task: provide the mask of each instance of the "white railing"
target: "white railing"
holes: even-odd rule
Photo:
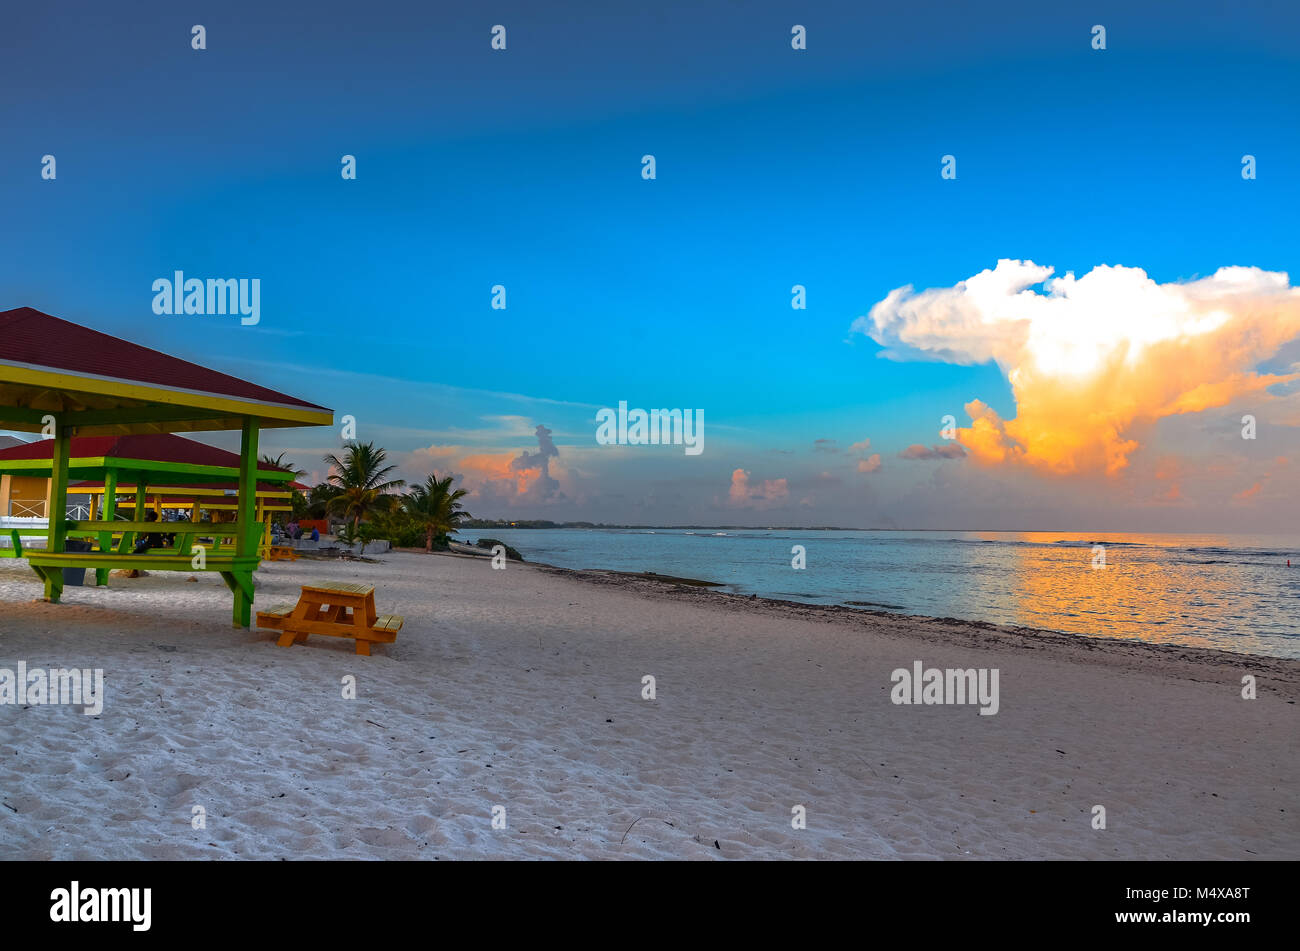
[[[16,500],[11,500],[9,517],[46,519],[46,506],[44,502],[24,502]],[[90,520],[90,506],[86,504],[69,504],[66,509],[67,517],[74,520]]]

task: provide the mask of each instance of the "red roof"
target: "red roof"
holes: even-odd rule
[[[239,399],[324,410],[325,408],[216,371],[26,307],[0,312],[0,360],[30,365],[55,371],[92,375],[156,386],[200,392]]]
[[[72,437],[70,449],[70,459],[81,459],[105,457],[200,466],[211,466],[239,469],[241,459],[238,454],[173,434],[130,434],[132,435]],[[0,450],[0,461],[52,459],[54,439],[42,439]],[[291,471],[260,462],[258,468],[264,471]]]

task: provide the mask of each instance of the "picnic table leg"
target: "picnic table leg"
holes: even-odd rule
[[[253,602],[253,588],[251,571],[221,571],[220,575],[230,591],[234,594],[234,602],[233,621],[235,626],[249,627],[251,619],[251,606]]]
[[[373,597],[369,596],[364,605],[350,612],[350,620],[353,626],[363,631],[368,631],[369,626],[373,626],[375,618],[373,604]],[[358,636],[355,640],[355,653],[360,656],[371,656],[371,642]]]
[[[250,628],[252,599],[245,593],[244,587],[240,585],[234,593],[234,604],[232,614],[233,626],[246,628]]]
[[[296,632],[292,629],[293,621],[314,620],[319,620],[321,616],[321,605],[311,601],[300,595],[300,599],[289,619],[286,620],[283,633],[277,642],[279,646],[288,647],[295,643],[306,643],[308,632]]]
[[[104,493],[101,515],[103,521],[113,522],[116,517],[116,501],[117,469],[106,470]],[[112,531],[98,533],[99,552],[112,552]],[[95,568],[95,582],[97,586],[107,586],[109,578],[109,568]]]
[[[237,520],[240,530],[235,540],[237,557],[255,556],[257,552],[256,538],[252,535],[257,485],[258,444],[260,419],[253,417],[245,417],[242,423],[239,476],[237,502]],[[250,626],[252,603],[254,599],[251,580],[251,572],[249,570],[247,590],[243,585],[234,593],[233,620],[235,626],[246,628]]]
[[[67,490],[71,432],[62,419],[56,421],[56,433],[53,441],[50,486],[46,512],[48,521],[47,550],[53,553],[64,553],[67,527]],[[47,602],[59,603],[63,588],[62,570],[55,569],[44,574],[44,598]]]

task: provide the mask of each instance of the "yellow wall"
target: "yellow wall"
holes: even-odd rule
[[[49,492],[50,479],[26,476],[3,476],[4,485],[0,487],[0,515],[32,515],[45,518]]]

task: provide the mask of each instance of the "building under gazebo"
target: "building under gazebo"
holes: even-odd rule
[[[234,595],[233,620],[237,626],[249,627],[253,597],[252,573],[259,564],[259,539],[265,526],[257,517],[257,483],[282,483],[291,479],[269,479],[258,463],[259,430],[264,428],[333,425],[332,410],[29,308],[0,312],[0,428],[52,435],[50,440],[47,549],[24,553],[30,565],[43,580],[45,600],[58,603],[63,591],[62,568],[79,567],[104,571],[113,568],[218,571]],[[73,437],[236,430],[241,432],[234,522],[221,524],[228,547],[216,543],[211,551],[193,541],[212,527],[201,523],[184,533],[184,522],[171,524],[184,544],[166,553],[132,554],[114,546],[113,536],[157,532],[159,523],[146,521],[138,508],[132,521],[118,520],[105,509],[98,520],[66,518]],[[69,534],[96,537],[99,548],[90,552],[68,552],[65,545]]]
[[[116,519],[119,500],[129,500],[136,520],[144,519],[150,509],[160,519],[168,512],[196,523],[234,522],[238,506],[239,455],[174,434],[134,434],[122,436],[73,437],[69,452],[69,497],[85,496],[88,521]],[[23,539],[42,538],[48,531],[33,524],[48,519],[53,449],[53,440],[37,440],[0,449],[0,517],[12,520],[3,527],[9,537],[10,547],[0,547],[0,556],[23,556]],[[293,481],[294,472],[262,462],[258,463],[255,519],[263,525],[260,550],[264,556],[270,540],[270,521],[273,514],[290,511],[293,491],[307,488]],[[130,548],[135,532],[118,532],[115,546],[118,551]],[[103,567],[96,572],[97,583],[107,583],[108,570]]]

